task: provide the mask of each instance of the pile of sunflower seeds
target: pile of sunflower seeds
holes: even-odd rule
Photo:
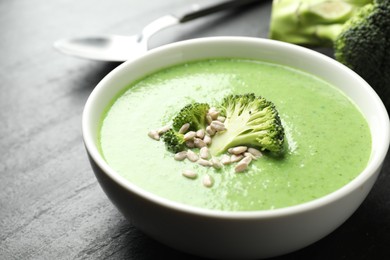
[[[225,165],[236,163],[235,168],[234,167],[236,173],[240,173],[246,171],[250,163],[254,160],[258,159],[263,155],[260,151],[254,148],[243,146],[239,146],[228,149],[228,153],[223,155],[219,158],[211,156],[208,147],[212,142],[212,137],[217,133],[227,130],[224,124],[225,120],[225,117],[221,116],[219,111],[214,108],[210,108],[206,116],[208,125],[205,130],[201,129],[197,131],[188,131],[191,124],[187,123],[180,128],[179,133],[184,134],[185,145],[190,149],[176,153],[173,158],[178,161],[182,161],[186,159],[205,167],[212,167],[216,169],[220,169]],[[166,126],[159,129],[150,131],[147,135],[154,140],[159,140],[161,135],[170,129],[170,126]],[[195,179],[199,176],[195,171],[186,169],[182,173],[182,175],[190,179]],[[213,179],[210,175],[206,174],[203,177],[202,182],[205,187],[211,187],[213,184]],[[191,148],[199,148],[199,153],[195,153]]]

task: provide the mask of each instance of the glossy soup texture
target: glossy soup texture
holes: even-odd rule
[[[307,73],[288,67],[260,61],[232,59],[215,59],[198,61],[167,68],[147,76],[133,83],[121,93],[117,97],[108,108],[102,120],[99,138],[101,152],[107,163],[116,171],[131,182],[147,191],[168,199],[193,206],[217,210],[232,211],[245,211],[273,209],[294,205],[312,200],[333,192],[355,178],[367,164],[371,150],[371,137],[367,123],[354,104],[336,88],[321,79]],[[285,130],[287,148],[283,159],[266,155],[250,164],[249,170],[243,173],[234,173],[234,166],[226,166],[220,171],[187,161],[174,161],[172,153],[167,151],[162,141],[154,141],[146,135],[150,130],[159,128],[169,123],[176,112],[190,102],[206,102],[214,104],[228,94],[242,94],[252,92],[274,102],[278,110]],[[210,188],[203,187],[201,179],[206,173],[212,176],[215,184]],[[199,174],[197,179],[193,180],[183,177],[181,172],[186,169],[193,170]]]

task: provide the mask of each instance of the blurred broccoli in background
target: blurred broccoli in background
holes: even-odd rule
[[[376,91],[382,99],[389,111],[390,109],[390,0],[274,0],[273,3],[270,27],[270,38],[292,43],[311,46],[333,47],[336,59],[356,72],[366,80]]]

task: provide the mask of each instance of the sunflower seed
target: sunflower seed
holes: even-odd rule
[[[249,157],[245,157],[238,163],[241,164],[239,163],[244,163],[248,165],[251,163],[252,159],[252,157],[247,156]]]
[[[196,155],[193,151],[189,150],[187,152],[187,156],[188,160],[193,161],[191,162],[196,162],[199,158],[197,154]]]
[[[209,126],[207,126],[206,129],[206,133],[210,136],[214,136],[216,132],[214,129]]]
[[[251,157],[246,157],[243,159],[236,165],[235,170],[236,173],[245,171],[250,163],[252,159]]]
[[[210,161],[204,159],[200,159],[197,161],[199,165],[205,166],[209,167],[213,165],[212,164]]]
[[[200,158],[204,159],[208,159],[209,157],[209,152],[207,147],[203,147],[201,148],[199,154],[200,152]]]
[[[223,156],[222,154],[221,160],[220,160],[223,165],[226,165],[231,163],[231,159],[230,156],[229,156],[225,154]]]
[[[248,147],[248,152],[252,154],[254,157],[258,158],[262,157],[262,153],[258,150],[254,148],[250,147],[249,149]]]
[[[158,134],[160,135],[166,132],[171,129],[171,126],[167,125],[167,126],[162,127],[157,130]]]
[[[245,152],[243,155],[245,156],[243,157],[251,157],[251,159],[255,160],[259,159],[253,155],[253,154],[249,152]]]
[[[238,163],[235,167],[235,172],[238,173],[242,172],[246,170],[248,166],[248,164],[242,163]]]
[[[212,129],[216,132],[220,132],[228,130],[223,126],[224,127],[217,125],[213,124],[211,125],[210,125]]]
[[[219,121],[223,123],[225,122],[226,118],[222,116],[218,116],[217,119]]]
[[[225,126],[222,122],[215,120],[211,122],[210,127],[216,131],[218,132],[220,131],[224,131],[226,130]]]
[[[223,167],[222,163],[216,158],[214,156],[211,160],[212,166],[216,169],[221,169]]]
[[[244,158],[244,156],[242,155],[237,155],[233,154],[230,158],[230,161],[233,162],[237,162]]]
[[[201,129],[196,132],[196,137],[201,138],[199,139],[203,139],[205,136],[205,130],[203,129]]]
[[[194,143],[195,147],[200,148],[207,146],[205,142],[201,139],[197,138],[194,138]]]
[[[193,139],[196,135],[196,132],[192,131],[189,131],[191,132],[187,132],[184,136],[183,139],[186,141]]]
[[[219,111],[213,110],[211,111],[208,112],[208,113],[213,120],[217,120],[217,119],[219,115]]]
[[[234,154],[236,155],[244,153],[246,150],[247,152],[247,147],[245,146],[236,146],[238,147],[229,148],[228,151],[230,154]]]
[[[157,131],[155,130],[151,130],[148,134],[149,137],[155,140],[159,140],[160,138],[160,137]]]
[[[186,157],[187,159],[187,151],[183,151],[179,152],[174,155],[174,159],[178,161],[181,161],[185,159]]]
[[[224,127],[224,123],[221,122],[217,120],[213,120],[211,123],[211,124],[216,125],[223,127]]]
[[[211,176],[207,174],[206,173],[203,177],[202,182],[205,187],[210,187],[212,186],[214,181],[213,180]]]
[[[191,179],[195,179],[197,177],[197,173],[191,170],[184,170],[182,173],[182,175],[186,177]]]
[[[209,135],[205,135],[203,140],[206,145],[210,145],[212,142],[212,140],[210,136]]]
[[[194,141],[193,140],[189,140],[185,142],[185,143],[188,148],[194,148],[195,146]]]
[[[190,124],[189,123],[185,123],[180,129],[178,132],[182,134],[186,133],[188,130],[190,126]]]

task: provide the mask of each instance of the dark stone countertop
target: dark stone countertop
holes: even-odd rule
[[[52,44],[58,38],[96,34],[134,34],[150,21],[174,10],[183,10],[189,6],[203,1],[156,0],[152,2],[131,0],[100,1],[86,0],[82,1],[68,0],[13,0],[0,2],[0,26],[1,30],[0,53],[0,259],[158,259],[165,258],[169,259],[196,258],[171,249],[146,236],[126,220],[109,201],[98,184],[90,167],[83,145],[81,133],[81,115],[84,104],[95,85],[111,70],[120,64],[77,59],[60,54],[53,49]],[[371,193],[353,216],[334,232],[318,242],[302,250],[274,259],[390,259],[390,193],[388,189],[390,182],[390,159],[388,155],[381,174]],[[223,12],[164,31],[154,38],[151,45],[155,47],[167,43],[191,38],[223,35],[267,37],[271,5],[270,0],[241,10]]]

